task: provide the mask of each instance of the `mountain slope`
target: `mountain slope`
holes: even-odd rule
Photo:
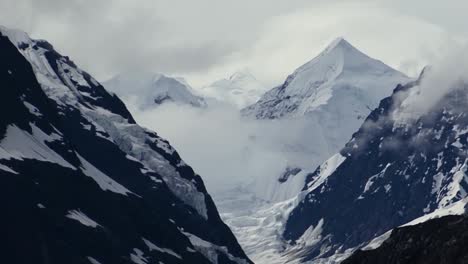
[[[391,97],[385,98],[371,114],[338,155],[340,160],[332,166],[323,165],[307,177],[307,183],[297,205],[289,215],[283,234],[284,239],[296,245],[307,238],[313,237],[313,242],[306,243],[299,252],[293,253],[297,257],[301,257],[303,261],[315,260],[349,252],[392,229],[435,210],[449,206],[465,197],[468,181],[466,176],[467,156],[468,119],[466,114],[468,87],[462,82],[456,84],[448,94],[414,120],[403,121],[399,116],[408,99],[420,95],[421,84],[420,80],[404,86],[399,85]],[[440,83],[438,89],[443,89],[452,84]]]
[[[284,189],[293,190],[295,196],[303,186],[305,170],[314,169],[328,158],[338,152],[348,141],[353,133],[358,130],[364,120],[372,110],[378,106],[380,100],[391,94],[393,89],[400,83],[404,84],[411,81],[408,77],[384,64],[367,56],[355,48],[344,39],[339,38],[332,43],[314,59],[299,68],[287,78],[283,85],[270,90],[256,103],[242,110],[242,114],[260,119],[279,119],[287,124],[301,124],[304,130],[301,135],[300,144],[288,147],[285,151],[298,153],[290,159],[291,168],[287,168],[283,175],[278,175],[277,179],[281,182],[276,189]],[[303,173],[297,177],[289,172],[296,172],[302,169]],[[309,158],[306,162],[300,156]]]
[[[1,28],[0,45],[0,82],[3,89],[0,98],[0,175],[3,188],[1,193],[2,205],[1,232],[9,243],[1,247],[3,262],[10,263],[241,263],[250,263],[227,226],[222,222],[211,198],[207,192],[201,179],[179,156],[169,143],[156,134],[137,125],[123,103],[116,96],[109,93],[87,73],[79,69],[72,61],[56,52],[49,43],[30,39],[25,33]]]
[[[201,91],[206,97],[210,97],[220,101],[229,103],[241,109],[258,101],[266,90],[264,85],[263,85],[246,69],[236,72],[227,79],[222,79],[202,88]]]
[[[378,105],[379,100],[390,94],[392,89],[398,84],[408,82],[408,78],[401,73],[380,62],[369,57],[358,50],[345,40],[339,37],[329,45],[325,50],[312,60],[297,69],[293,74],[289,75],[284,84],[269,91],[256,103],[244,109],[243,113],[261,119],[272,119],[286,117],[293,117],[316,114],[322,111],[326,112],[329,105],[339,108],[338,113],[349,114],[344,116],[354,120],[363,118]]]
[[[126,73],[120,74],[103,83],[103,86],[107,89],[114,92],[126,102],[134,104],[139,108],[143,110],[168,102],[185,105],[190,105],[196,107],[203,107],[207,105],[204,99],[194,94],[193,88],[190,87],[183,79],[179,79],[166,76],[162,74],[155,74],[143,72],[137,72],[135,73]]]
[[[391,94],[398,83],[408,83],[410,79],[379,61],[372,59],[356,49],[344,39],[338,39],[319,55],[290,75],[284,84],[268,92],[255,104],[242,110],[242,113],[268,123],[269,119],[275,119],[270,123],[275,123],[287,140],[285,144],[278,140],[275,144],[284,144],[280,148],[286,159],[283,173],[263,175],[259,173],[253,177],[253,182],[248,184],[241,193],[236,189],[226,195],[226,200],[218,203],[224,220],[229,224],[250,257],[257,263],[283,263],[294,258],[285,255],[289,250],[301,252],[302,245],[288,246],[282,236],[289,213],[298,202],[297,198],[304,186],[308,175],[324,162],[324,171],[330,171],[342,161],[342,155],[335,155],[349,140],[354,132],[358,130],[369,113],[378,106],[380,100]],[[242,205],[235,211],[228,211],[225,207],[232,210],[232,197],[236,197]]]
[[[348,259],[342,262],[344,264],[389,263],[416,264],[441,264],[468,263],[468,254],[465,247],[468,243],[468,218],[461,216],[447,216],[443,218],[431,220],[417,225],[398,228],[392,231],[390,238],[385,241],[382,246],[376,249],[367,251],[358,250]]]
[[[307,128],[310,132],[310,141],[315,147],[318,164],[335,153],[350,139],[350,135],[357,130],[369,113],[378,106],[379,101],[383,98],[390,95],[394,87],[398,84],[403,84],[409,82],[409,78],[379,61],[372,59],[355,48],[344,39],[338,38],[314,59],[300,67],[285,80],[284,84],[269,91],[256,103],[242,110],[243,115],[254,117],[258,119],[299,119],[308,124]]]

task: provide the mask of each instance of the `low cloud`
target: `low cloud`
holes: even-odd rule
[[[240,185],[260,184],[261,185],[274,184],[287,166],[300,166],[315,167],[319,162],[314,144],[309,141],[313,140],[307,122],[290,120],[279,121],[271,120],[262,121],[245,119],[240,114],[238,109],[222,104],[211,105],[209,109],[201,109],[185,106],[170,104],[165,104],[149,111],[140,111],[130,103],[129,107],[139,123],[158,132],[162,137],[167,138],[179,152],[184,160],[194,168],[203,178],[210,192],[215,194]],[[321,159],[326,158],[326,153]]]
[[[182,0],[167,1],[159,0],[147,0],[129,1],[123,0],[69,1],[47,0],[0,0],[0,24],[25,30],[34,37],[47,39],[60,51],[69,56],[98,79],[105,80],[120,72],[143,69],[149,71],[186,76],[189,82],[196,87],[202,86],[224,77],[241,68],[250,67],[259,80],[273,86],[283,82],[287,74],[316,55],[335,37],[342,36],[371,56],[380,59],[410,75],[416,75],[432,58],[445,43],[463,33],[465,18],[463,11],[467,5],[464,1],[452,0],[449,6],[444,2],[415,0],[415,4],[400,0],[389,5],[386,1],[294,0],[223,1],[203,0],[193,2]],[[442,9],[450,6],[450,10],[436,15],[428,11]]]
[[[392,117],[399,122],[404,122],[410,120],[415,120],[421,116],[430,112],[433,107],[443,102],[444,97],[454,90],[467,85],[468,81],[468,46],[460,46],[443,49],[438,56],[428,68],[423,75],[419,85],[404,93],[400,107],[395,112]],[[465,100],[466,97],[461,97],[460,100]]]

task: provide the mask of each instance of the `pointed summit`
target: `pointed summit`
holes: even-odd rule
[[[312,73],[318,77],[327,79],[331,76],[339,76],[343,71],[359,73],[361,71],[365,72],[369,70],[382,73],[396,71],[383,63],[368,56],[359,50],[341,36],[330,43],[321,53],[311,60],[300,67],[292,74],[293,76],[300,75],[308,75]]]
[[[349,134],[359,127],[362,121],[361,119],[369,114],[370,110],[376,107],[381,99],[389,95],[397,84],[410,82],[409,78],[402,73],[386,65],[380,61],[369,57],[360,51],[343,38],[337,38],[318,55],[314,58],[300,67],[287,77],[284,83],[268,92],[256,103],[244,109],[243,114],[254,116],[260,119],[295,118],[305,116],[319,120],[324,119],[319,130],[328,131],[332,130],[339,131],[335,137],[329,139],[330,144],[340,143],[336,146],[340,146],[345,143]],[[342,124],[336,127],[337,120]],[[325,143],[328,139],[324,139]]]
[[[325,52],[329,52],[335,49],[340,48],[350,48],[357,49],[353,46],[346,40],[342,37],[338,37],[330,43],[324,51]]]

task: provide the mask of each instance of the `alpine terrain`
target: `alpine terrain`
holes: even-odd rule
[[[169,143],[155,133],[139,126],[117,96],[108,92],[90,75],[79,68],[67,57],[60,55],[47,41],[30,39],[26,34],[19,31],[0,28],[0,85],[2,89],[0,99],[0,163],[2,214],[0,221],[2,238],[6,241],[1,248],[1,263],[134,263],[138,264],[165,263],[252,263],[246,256],[228,227],[221,221],[216,208],[201,179],[179,156]],[[162,82],[173,82],[161,76]]]
[[[343,38],[337,38],[327,48],[316,57],[299,68],[289,75],[283,84],[269,91],[261,97],[259,101],[243,110],[243,114],[260,119],[306,118],[310,124],[311,138],[315,139],[313,143],[317,153],[326,155],[319,158],[320,162],[337,152],[350,138],[351,134],[356,131],[370,112],[377,107],[380,100],[390,94],[397,84],[403,84],[411,81],[405,75],[377,60],[371,58],[358,50]]]
[[[202,87],[200,91],[207,97],[213,98],[219,101],[226,102],[241,109],[258,101],[267,90],[263,84],[255,78],[253,74],[247,69],[243,69],[232,74],[229,78],[216,81],[208,86]]]
[[[129,72],[120,74],[103,83],[103,86],[107,89],[115,93],[126,102],[136,106],[141,110],[145,110],[153,108],[164,103],[170,102],[183,105],[189,105],[195,107],[205,107],[207,102],[201,97],[196,95],[192,87],[182,78],[175,78],[160,74],[156,74],[145,72]]]
[[[258,175],[249,185],[215,196],[223,218],[233,230],[249,256],[257,263],[283,263],[292,259],[282,253],[286,247],[282,235],[289,213],[298,202],[297,197],[308,183],[315,168],[330,157],[334,156],[326,163],[329,169],[341,162],[341,156],[335,154],[350,140],[351,136],[362,124],[371,111],[377,107],[381,99],[390,95],[397,85],[411,82],[410,78],[377,60],[371,58],[359,51],[344,39],[340,38],[329,45],[325,50],[312,60],[301,67],[288,77],[284,84],[269,91],[256,103],[242,110],[244,115],[258,119],[259,121],[271,119],[287,127],[291,124],[300,124],[304,126],[304,131],[295,145],[284,146],[284,151],[291,153],[288,166],[279,175]]]
[[[461,233],[450,242],[441,235],[437,241],[427,230],[433,228],[435,232],[456,232],[452,229],[463,230],[463,217],[451,217],[424,223],[428,220],[447,215],[463,215],[466,202],[467,176],[467,155],[468,119],[466,114],[468,87],[464,81],[438,82],[431,78],[432,70],[423,72],[419,80],[405,85],[398,85],[391,96],[382,100],[379,105],[367,118],[364,123],[341,151],[308,176],[303,191],[296,199],[294,209],[289,213],[281,236],[290,247],[288,253],[304,262],[324,259],[325,263],[344,258],[358,248],[364,247],[370,243],[370,249],[375,249],[390,236],[378,251],[385,252],[391,245],[393,257],[402,258],[416,248],[448,247],[445,243],[453,243],[455,253],[458,243],[465,241]],[[432,104],[423,98],[421,91],[429,85],[437,85],[437,89],[449,92]],[[352,259],[372,260],[379,261],[375,252],[355,254]],[[425,256],[444,256],[442,251],[421,253],[422,259],[415,263],[432,263],[422,261]],[[429,108],[424,111],[414,111],[420,103]],[[416,226],[391,230],[403,225],[408,225],[421,224]],[[443,223],[453,223],[453,228],[444,227]],[[408,241],[415,242],[408,246]]]
[[[370,112],[377,107],[381,99],[391,94],[393,89],[399,84],[410,82],[410,78],[379,61],[371,58],[359,51],[344,39],[338,38],[316,57],[299,68],[287,78],[284,84],[269,91],[256,103],[242,110],[243,114],[260,119],[279,119],[302,124],[304,128],[302,138],[297,145],[285,146],[285,151],[298,153],[290,158],[290,165],[281,175],[277,175],[274,180],[276,192],[287,189],[288,194],[283,198],[290,198],[298,194],[304,184],[306,173],[299,173],[303,170],[313,170],[328,158],[338,152],[351,137],[352,133],[356,131]],[[263,178],[258,185],[265,185]]]

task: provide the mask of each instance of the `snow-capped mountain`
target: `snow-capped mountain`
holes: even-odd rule
[[[167,102],[185,105],[190,105],[196,107],[205,107],[207,102],[201,97],[196,95],[192,87],[183,79],[170,77],[159,73],[137,72],[121,73],[102,84],[107,89],[115,93],[127,103],[138,106],[139,110],[143,110],[157,106]]]
[[[359,128],[366,117],[378,105],[380,100],[390,95],[397,84],[411,82],[410,78],[378,61],[370,58],[353,47],[346,40],[338,39],[331,44],[318,56],[294,72],[283,85],[268,92],[255,104],[242,110],[245,115],[258,117],[259,121],[268,123],[272,118],[280,129],[282,124],[285,134],[291,133],[289,137],[298,139],[289,141],[281,148],[286,158],[284,172],[273,175],[256,175],[250,183],[242,189],[242,194],[235,190],[225,195],[219,203],[223,219],[228,223],[251,258],[257,263],[283,263],[292,259],[282,253],[285,247],[281,234],[289,213],[297,202],[297,198],[306,183],[307,176],[330,157],[339,151]],[[341,160],[336,154],[327,164],[329,168]],[[240,203],[246,206],[236,208],[229,205]],[[257,135],[260,139],[263,135]]]
[[[226,79],[222,79],[202,88],[201,92],[207,97],[213,98],[219,101],[226,102],[235,106],[241,109],[258,101],[263,94],[267,91],[266,87],[260,81],[259,82],[247,68],[236,72]]]
[[[327,48],[316,57],[299,68],[290,75],[283,84],[269,91],[256,103],[243,110],[243,114],[254,116],[260,119],[272,119],[286,117],[294,117],[306,115],[317,115],[321,112],[340,114],[344,118],[352,120],[360,120],[366,117],[368,113],[378,105],[379,100],[391,94],[392,89],[398,84],[408,82],[408,77],[377,60],[371,58],[358,50],[343,38],[337,38]]]
[[[261,119],[294,118],[301,118],[305,117],[310,125],[307,129],[313,133],[314,144],[318,154],[324,154],[327,158],[335,153],[350,139],[350,135],[359,128],[365,118],[378,104],[381,99],[390,95],[397,84],[403,84],[411,81],[408,77],[377,60],[371,58],[359,51],[344,39],[338,38],[316,57],[299,68],[287,78],[284,84],[269,91],[256,103],[242,110],[243,114]],[[324,161],[322,156],[320,162]]]
[[[155,133],[139,126],[118,97],[108,92],[90,75],[79,68],[67,57],[61,55],[46,41],[30,39],[24,32],[0,28],[0,85],[2,89],[0,99],[0,171],[2,190],[0,194],[3,206],[0,222],[2,237],[8,242],[1,248],[3,263],[135,263],[139,264],[160,263],[250,263],[227,226],[221,221],[216,208],[201,179],[179,156],[169,143]]]
[[[299,68],[287,78],[283,85],[270,90],[256,103],[242,110],[243,114],[261,119],[273,119],[288,120],[292,122],[299,122],[303,125],[304,129],[300,145],[288,146],[290,152],[299,152],[291,158],[292,167],[290,171],[297,172],[301,169],[313,169],[342,148],[360,126],[369,113],[378,106],[380,100],[391,94],[393,89],[399,84],[409,83],[411,79],[381,62],[371,58],[359,51],[344,39],[338,38],[316,57]],[[304,177],[297,177],[286,170],[283,175],[278,175],[278,180],[283,184],[275,187],[277,193],[281,189],[290,189],[295,196],[302,187]],[[305,163],[297,158],[301,156],[308,157],[309,160]],[[305,141],[310,148],[304,146]],[[288,185],[294,185],[291,189]],[[299,176],[304,176],[303,172]]]
[[[374,239],[395,228],[417,219],[433,212],[445,211],[456,202],[466,203],[468,180],[466,174],[468,158],[467,146],[468,132],[467,100],[468,87],[464,82],[457,83],[449,93],[412,121],[402,117],[402,113],[420,94],[421,80],[405,85],[399,85],[391,96],[381,101],[379,106],[370,114],[361,127],[341,151],[308,176],[303,191],[296,199],[296,205],[289,215],[282,236],[285,241],[290,241],[290,258],[300,258],[304,261],[317,261],[334,256],[350,254],[353,250],[364,246]],[[439,89],[451,88],[448,83],[437,83]]]

